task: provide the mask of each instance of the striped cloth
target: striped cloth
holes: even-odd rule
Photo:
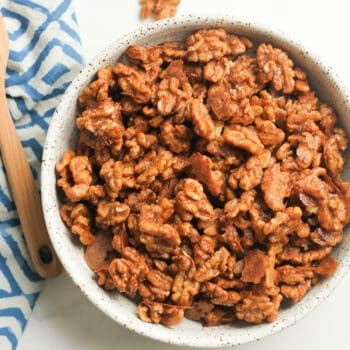
[[[10,50],[6,81],[6,89],[10,110],[36,180],[40,182],[40,165],[43,144],[50,119],[61,95],[81,66],[82,62],[80,37],[77,33],[77,23],[72,7],[72,0],[0,0],[0,7],[9,34]],[[41,279],[32,269],[14,203],[10,194],[3,166],[0,160],[0,350],[15,349],[29,316],[41,289]]]

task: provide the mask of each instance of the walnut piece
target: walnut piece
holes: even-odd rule
[[[257,250],[252,250],[245,256],[244,261],[244,267],[243,267],[241,280],[244,282],[250,282],[256,284],[260,283],[262,279],[265,275],[265,271],[267,267],[267,256],[261,250],[255,249]]]
[[[224,130],[223,137],[226,142],[236,147],[240,148],[249,152],[252,154],[258,154],[262,151],[264,147],[259,138],[256,132],[253,128],[249,127],[245,127],[238,125],[234,125],[230,126],[226,126]]]
[[[168,327],[173,326],[181,322],[184,316],[184,311],[182,307],[171,305],[145,301],[138,305],[138,315],[142,321],[153,323],[160,323]]]
[[[191,162],[194,174],[197,180],[205,185],[211,193],[212,195],[217,196],[222,192],[224,183],[224,177],[221,171],[213,169],[213,164],[210,158],[199,153],[195,153],[191,158]]]
[[[141,7],[140,16],[145,19],[151,16],[155,17],[157,21],[166,18],[175,16],[177,11],[177,7],[181,0],[140,0]]]
[[[197,181],[193,179],[184,179],[182,183],[177,187],[177,193],[175,198],[176,202],[176,208],[177,212],[184,221],[190,221],[194,217],[198,219],[203,221],[207,221],[211,220],[214,215],[213,208],[207,198],[203,190],[203,186]]]
[[[290,182],[290,177],[289,173],[280,171],[280,164],[277,163],[265,170],[262,180],[261,184],[261,188],[264,194],[264,199],[266,203],[272,210],[277,211],[283,211],[285,207],[284,199],[290,196],[291,191]]]
[[[256,57],[257,65],[259,69],[258,76],[258,80],[262,83],[266,83],[271,81],[272,85],[277,91],[281,91],[281,90],[285,93],[289,93],[293,92],[295,84],[295,80],[294,79],[295,73],[293,69],[293,62],[289,58],[286,53],[279,49],[271,47],[271,45],[261,44],[257,49],[257,53]]]

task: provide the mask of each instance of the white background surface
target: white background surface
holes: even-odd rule
[[[19,345],[19,350],[110,350],[114,349],[127,350],[142,348],[144,350],[175,350],[180,348],[159,343],[134,334],[118,326],[91,305],[73,284],[65,273],[56,279],[47,281]],[[182,0],[178,14],[229,14],[257,19],[261,22],[280,28],[284,32],[289,33],[323,58],[326,64],[333,67],[350,88],[350,55],[349,40],[350,26],[348,1],[325,1],[247,0]],[[333,294],[314,312],[292,327],[276,335],[264,339],[252,344],[236,347],[235,350],[327,350],[331,349],[344,350],[350,349],[350,334],[348,313],[350,309],[350,273]],[[87,62],[110,42],[142,24],[138,18],[138,0],[100,0],[96,1],[74,0]]]

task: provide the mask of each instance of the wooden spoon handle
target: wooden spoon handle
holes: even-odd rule
[[[41,277],[45,278],[57,276],[61,270],[61,265],[49,239],[45,224],[39,195],[27,160],[16,130],[9,113],[4,88],[0,86],[0,146],[2,157],[7,173],[7,177],[15,203],[29,251],[35,269]]]

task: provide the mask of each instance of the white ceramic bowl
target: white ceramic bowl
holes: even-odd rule
[[[170,329],[159,325],[145,323],[139,320],[136,314],[136,304],[117,293],[108,293],[98,286],[83,258],[83,248],[73,243],[69,232],[59,216],[59,202],[56,191],[55,165],[61,158],[65,150],[71,147],[75,132],[75,119],[77,112],[77,97],[93,78],[98,69],[108,64],[114,64],[130,44],[154,44],[166,41],[183,39],[195,30],[211,27],[222,27],[232,33],[248,36],[254,40],[269,42],[287,51],[294,61],[308,73],[312,85],[322,99],[330,104],[336,109],[340,122],[350,135],[350,120],[345,118],[350,115],[350,107],[345,88],[339,85],[339,78],[334,76],[331,70],[324,67],[318,58],[312,55],[299,44],[269,28],[265,28],[257,24],[238,20],[233,17],[219,18],[208,18],[188,16],[154,23],[141,28],[127,35],[111,44],[91,62],[85,67],[72,83],[64,95],[52,119],[45,144],[42,168],[42,198],[46,223],[54,247],[64,267],[73,280],[94,305],[118,323],[138,333],[167,343],[200,347],[219,347],[246,343],[275,333],[293,324],[312,310],[327,297],[346,272],[350,264],[350,236],[346,235],[343,243],[335,250],[334,255],[340,262],[339,270],[332,278],[326,279],[311,290],[301,302],[289,308],[281,310],[275,322],[253,326],[239,327],[232,325],[204,328],[200,323],[187,320]],[[349,179],[349,161],[344,176]]]

